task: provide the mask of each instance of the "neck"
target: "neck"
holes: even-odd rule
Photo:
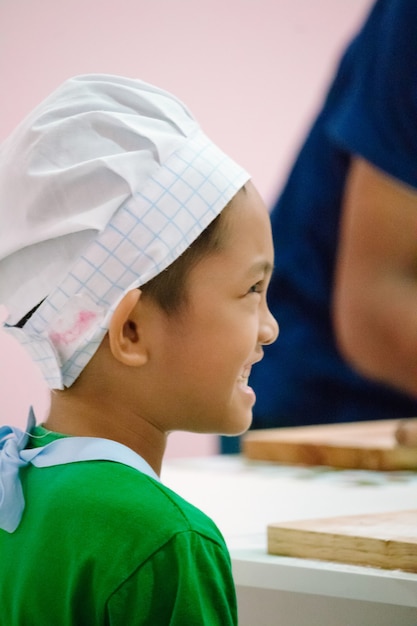
[[[103,438],[113,440],[125,445],[144,458],[156,473],[160,475],[162,462],[167,442],[167,434],[132,410],[127,407],[114,406],[110,396],[95,397],[93,402],[72,388],[61,392],[52,392],[51,397],[51,405],[49,414],[43,425],[50,430],[68,435]]]

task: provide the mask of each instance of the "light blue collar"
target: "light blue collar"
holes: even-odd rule
[[[19,475],[19,470],[30,463],[39,468],[84,461],[102,460],[120,463],[133,468],[159,481],[159,477],[144,459],[128,447],[115,441],[105,439],[88,437],[66,437],[57,439],[47,445],[30,449],[25,449],[31,431],[35,425],[35,419],[32,409],[30,409],[26,431],[10,426],[0,426],[0,527],[10,533],[14,532],[20,523],[25,505],[22,487]]]

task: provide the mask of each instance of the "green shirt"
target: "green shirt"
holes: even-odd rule
[[[227,626],[237,624],[236,600],[229,554],[219,530],[207,516],[154,479],[126,465],[107,461],[85,461],[43,468],[30,465],[20,471],[26,506],[21,523],[13,535],[0,529],[0,622],[6,626],[166,626]],[[57,437],[51,435],[40,440],[38,445],[44,445]]]

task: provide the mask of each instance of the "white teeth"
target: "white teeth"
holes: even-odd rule
[[[250,374],[251,369],[250,367],[246,367],[238,378],[238,382],[241,383],[242,383],[247,386]]]

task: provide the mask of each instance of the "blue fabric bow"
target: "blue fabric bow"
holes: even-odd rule
[[[19,470],[30,462],[30,454],[23,455],[24,449],[28,440],[28,432],[25,432],[15,427],[7,426],[0,427],[0,527],[9,532],[14,532],[20,521],[24,508],[24,499],[23,492],[19,477]],[[32,408],[29,414],[27,429],[29,431],[35,424],[35,420]],[[36,449],[25,451],[26,452],[36,452]]]
[[[47,467],[75,462],[98,460],[114,461],[131,467],[159,481],[159,477],[142,457],[126,446],[117,442],[105,439],[85,437],[68,437],[57,439],[44,446],[31,449],[25,449],[31,429],[35,426],[35,417],[32,408],[29,414],[27,428],[23,431],[16,427],[6,426],[0,427],[0,528],[12,534],[18,527],[22,517],[25,506],[24,496],[19,475],[20,469],[31,463],[37,467]]]

